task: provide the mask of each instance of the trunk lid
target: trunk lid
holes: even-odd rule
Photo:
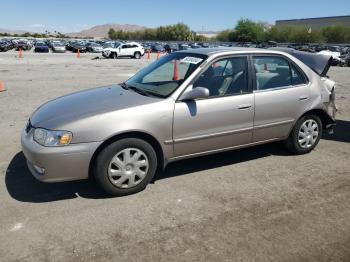
[[[301,61],[315,72],[322,77],[325,77],[331,65],[332,57],[332,56],[324,54],[311,53],[302,51],[295,50],[291,48],[287,48],[277,47],[275,48],[271,48],[269,49],[287,53],[295,57],[299,60]]]

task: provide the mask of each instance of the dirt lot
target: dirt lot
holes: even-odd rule
[[[16,52],[0,53],[0,78],[5,84],[7,91],[0,94],[0,261],[7,261],[247,261],[350,261],[350,68],[332,68],[329,74],[337,83],[338,124],[335,135],[322,139],[317,149],[308,155],[298,156],[288,155],[279,143],[173,163],[144,191],[135,195],[119,198],[109,198],[88,181],[47,184],[37,182],[28,172],[20,146],[20,132],[32,111],[47,100],[73,91],[120,82],[148,63],[147,59],[91,60],[97,55],[83,54],[79,60],[72,54],[39,54],[25,53],[23,59],[16,58]]]

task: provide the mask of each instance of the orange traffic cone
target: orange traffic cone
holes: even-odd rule
[[[180,79],[179,72],[179,64],[178,60],[175,60],[174,63],[174,68],[173,79],[174,81],[178,81]]]
[[[151,57],[150,56],[150,51],[148,50],[147,54],[147,58],[149,61]]]
[[[80,58],[80,49],[78,49],[77,52],[77,58]]]
[[[19,56],[18,54],[19,58],[23,58],[23,53],[22,48],[19,48]]]
[[[1,81],[0,82],[0,92],[2,92],[6,91],[4,83]]]
[[[157,60],[161,59],[160,58],[160,52],[157,52]]]

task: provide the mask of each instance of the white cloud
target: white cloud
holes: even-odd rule
[[[42,24],[31,24],[26,27],[37,28],[43,28],[46,26]]]

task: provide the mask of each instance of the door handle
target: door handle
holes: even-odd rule
[[[253,106],[250,104],[241,104],[243,105],[239,105],[238,108],[240,110],[245,110],[250,108]]]
[[[306,96],[300,96],[299,99],[301,101],[307,100],[309,98]]]

